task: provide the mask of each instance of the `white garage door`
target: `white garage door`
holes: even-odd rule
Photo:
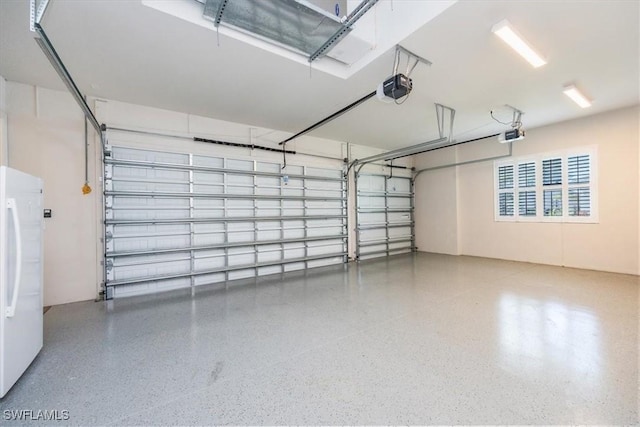
[[[356,182],[357,196],[356,216],[357,220],[356,233],[356,259],[363,259],[413,251],[415,246],[414,233],[413,184],[409,177],[389,177],[384,175],[368,174],[359,174]]]
[[[287,165],[288,180],[281,175],[281,164],[267,162],[154,151],[113,146],[105,157],[105,286],[107,299],[271,274],[339,263],[347,262],[346,231],[346,188],[342,170]]]

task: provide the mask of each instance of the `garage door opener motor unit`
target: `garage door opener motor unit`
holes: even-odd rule
[[[412,79],[411,79],[403,74],[397,74],[382,82],[378,87],[376,93],[378,99],[385,101],[394,101],[408,95],[412,89]]]

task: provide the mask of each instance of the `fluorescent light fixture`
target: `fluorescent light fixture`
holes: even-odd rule
[[[577,89],[575,85],[569,85],[564,87],[563,93],[566,95],[582,108],[587,108],[591,106],[591,101],[583,94]]]
[[[524,58],[535,68],[539,67],[546,64],[546,60],[533,50],[527,42],[513,28],[507,20],[504,20],[493,26],[492,31],[495,34],[499,37]]]

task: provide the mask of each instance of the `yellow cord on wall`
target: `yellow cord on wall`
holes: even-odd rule
[[[89,183],[85,183],[83,187],[82,186],[82,191],[83,195],[87,195],[87,194],[91,193],[92,189],[91,188],[88,184]]]

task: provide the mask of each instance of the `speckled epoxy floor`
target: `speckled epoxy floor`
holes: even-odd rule
[[[638,423],[638,314],[640,281],[638,277],[494,260],[419,253],[339,267],[331,267],[236,284],[227,289],[199,288],[195,296],[182,292],[103,303],[86,302],[53,307],[45,316],[45,347],[27,373],[0,403],[1,410],[24,409],[68,410],[70,419],[59,424],[91,425],[210,424],[629,424]],[[0,424],[6,423],[1,411]]]

